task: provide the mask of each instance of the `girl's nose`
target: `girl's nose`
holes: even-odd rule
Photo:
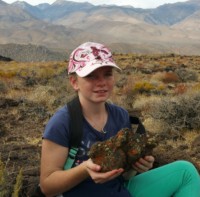
[[[104,87],[105,83],[106,80],[104,76],[99,76],[97,79],[97,84],[102,86],[103,85]]]

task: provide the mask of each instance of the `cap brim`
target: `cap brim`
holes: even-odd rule
[[[79,77],[85,77],[97,69],[103,67],[111,67],[115,68],[119,70],[121,70],[116,64],[112,63],[108,64],[104,64],[106,65],[102,64],[98,64],[92,65],[88,70],[88,67],[84,67],[80,70],[77,70],[76,73]]]

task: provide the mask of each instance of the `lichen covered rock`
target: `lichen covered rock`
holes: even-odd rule
[[[115,169],[124,168],[126,172],[127,171],[131,169],[132,164],[138,160],[142,155],[144,150],[147,143],[147,138],[146,134],[142,134],[136,133],[132,130],[131,130],[127,128],[120,130],[116,135],[105,141],[101,142],[97,142],[92,145],[88,154],[88,155],[92,160],[95,163],[101,166],[101,170],[102,172],[106,172]]]

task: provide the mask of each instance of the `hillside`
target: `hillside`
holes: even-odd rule
[[[100,6],[95,6],[89,3],[78,3],[71,1],[59,0],[51,4],[44,4],[32,6],[24,2],[16,2],[11,4],[7,4],[0,0],[0,14],[1,18],[0,25],[0,44],[7,44],[11,43],[18,44],[28,44],[45,46],[49,49],[57,50],[57,49],[70,51],[82,42],[90,41],[103,42],[110,46],[115,46],[114,50],[117,52],[146,53],[150,54],[161,53],[175,53],[185,55],[200,55],[200,40],[198,35],[200,34],[199,21],[199,14],[200,6],[198,1],[192,0],[185,2],[170,4],[165,4],[154,9],[142,9],[131,7],[109,5],[111,6],[102,5]]]
[[[2,56],[9,57],[14,60],[16,61],[23,62],[35,62],[40,61],[38,62],[45,61],[56,61],[68,59],[66,57],[66,52],[57,52],[50,50],[43,46],[32,45],[30,44],[26,45],[14,44],[3,44],[5,45],[0,45],[0,53]]]

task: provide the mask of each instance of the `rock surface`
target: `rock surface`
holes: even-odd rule
[[[93,144],[88,154],[94,163],[99,164],[101,167],[101,171],[104,172],[109,171],[114,169],[123,168],[127,171],[131,169],[131,165],[135,162],[141,157],[143,152],[144,152],[147,141],[147,137],[146,134],[142,134],[136,133],[132,130],[126,128],[121,130],[116,135],[105,141],[101,142],[97,142]]]

